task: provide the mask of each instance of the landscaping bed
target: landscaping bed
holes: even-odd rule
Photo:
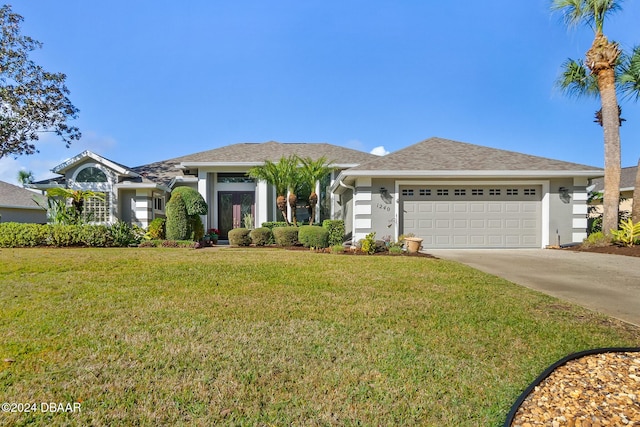
[[[578,251],[598,253],[620,255],[638,257],[640,257],[640,246],[619,246],[615,245],[599,246],[592,246],[578,245],[565,248],[565,250],[569,250]]]

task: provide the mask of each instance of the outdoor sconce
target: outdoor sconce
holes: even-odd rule
[[[380,187],[379,191],[380,193],[381,199],[387,204],[391,203],[392,199],[388,191],[385,187]]]
[[[559,191],[559,197],[562,202],[566,204],[570,203],[570,198],[569,189],[563,186],[561,186],[558,191]]]

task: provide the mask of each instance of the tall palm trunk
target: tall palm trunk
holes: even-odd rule
[[[316,213],[316,208],[318,200],[318,196],[316,192],[312,191],[309,197],[309,205],[311,210],[310,215],[310,225],[313,225],[315,219]]]
[[[604,152],[605,156],[604,167],[605,171],[603,208],[604,210],[602,231],[606,235],[610,235],[612,230],[617,230],[618,226],[619,196],[621,168],[621,159],[620,136],[619,128],[620,124],[615,82],[615,65],[620,52],[616,43],[610,43],[602,33],[597,33],[592,46],[586,54],[587,64],[591,71],[597,78],[602,108],[602,114],[604,137]]]
[[[634,192],[633,190],[632,212],[632,221],[635,223],[640,222],[640,158],[638,164],[635,181]]]
[[[288,197],[288,200],[291,211],[292,217],[292,221],[295,227],[296,225],[297,227],[297,196],[292,192],[291,191]]]
[[[277,206],[278,210],[280,210],[283,216],[285,222],[289,225],[289,222],[287,214],[287,202],[285,196],[281,195],[280,194],[277,198]]]

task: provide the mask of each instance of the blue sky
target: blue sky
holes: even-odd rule
[[[603,137],[601,128],[591,120],[599,105],[595,99],[570,100],[553,87],[563,61],[569,57],[582,59],[594,36],[588,27],[566,30],[559,15],[550,14],[550,0],[508,0],[448,2],[417,0],[391,1],[192,0],[183,2],[150,0],[96,2],[83,0],[14,0],[12,9],[24,17],[23,33],[45,43],[32,57],[49,71],[66,72],[71,101],[80,109],[79,119],[72,122],[83,131],[83,138],[68,149],[52,136],[40,140],[40,154],[0,159],[0,179],[15,183],[18,169],[32,170],[38,180],[52,176],[50,168],[87,149],[126,165],[135,166],[240,142],[324,142],[365,151],[394,151],[434,136],[596,166],[603,166]],[[605,33],[627,49],[640,42],[640,0],[626,0],[623,10],[606,23]],[[623,102],[623,115],[627,120],[621,129],[623,166],[634,166],[640,156],[640,104]]]

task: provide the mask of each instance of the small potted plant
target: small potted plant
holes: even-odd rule
[[[210,228],[207,232],[207,234],[212,245],[213,244],[217,244],[218,242],[219,234],[219,230],[215,228]]]

